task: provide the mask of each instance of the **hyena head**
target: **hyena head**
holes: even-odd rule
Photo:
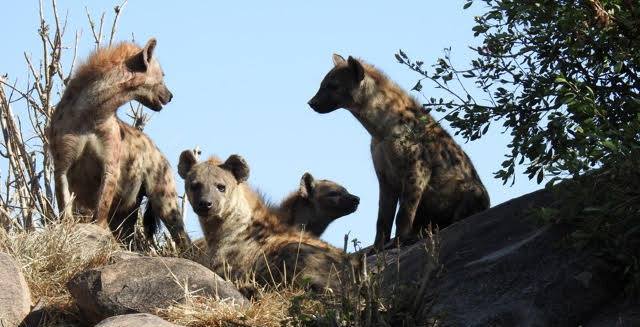
[[[354,106],[355,102],[355,94],[359,89],[362,82],[365,76],[364,68],[358,60],[350,56],[347,61],[340,55],[334,54],[333,57],[334,66],[327,74],[322,81],[319,89],[312,99],[307,102],[312,109],[319,113],[328,113],[340,108],[350,108]]]
[[[246,181],[249,175],[249,168],[245,160],[237,155],[232,155],[223,163],[215,159],[210,159],[201,163],[197,162],[196,154],[191,150],[185,150],[180,156],[178,169],[179,175],[183,178],[187,197],[195,213],[202,219],[212,219],[221,220],[233,213],[246,202],[240,184]]]
[[[154,55],[154,50],[157,43],[156,39],[151,38],[140,52],[130,57],[126,60],[125,65],[128,71],[133,74],[133,78],[125,85],[131,93],[132,98],[149,108],[155,111],[159,111],[174,97],[167,87],[164,82],[164,74],[157,59]]]
[[[316,180],[310,173],[305,173],[301,179],[299,193],[302,197],[308,200],[312,207],[314,213],[313,217],[309,217],[306,219],[313,219],[324,220],[323,222],[317,221],[296,222],[310,225],[316,224],[329,223],[336,219],[354,212],[357,208],[360,201],[359,197],[348,192],[346,188],[330,180]]]

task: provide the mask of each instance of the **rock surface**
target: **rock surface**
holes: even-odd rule
[[[79,234],[83,236],[83,246],[87,248],[91,252],[96,252],[103,248],[111,246],[116,241],[112,234],[110,230],[105,229],[91,223],[81,223],[76,225],[77,230]]]
[[[189,260],[178,258],[143,257],[129,259],[99,268],[86,271],[77,275],[69,282],[67,286],[82,313],[87,319],[96,322],[111,316],[133,313],[152,313],[155,309],[164,308],[174,303],[184,301],[185,292],[213,296],[242,305],[249,303],[234,287],[231,283],[224,280],[205,267]]]
[[[440,232],[441,245],[438,263],[426,253],[424,241],[389,253],[388,266],[384,271],[385,285],[392,285],[391,281],[397,278],[403,286],[411,290],[409,297],[415,308],[417,323],[433,323],[434,319],[438,319],[438,326],[570,326],[585,325],[595,317],[604,323],[597,323],[592,326],[604,326],[611,322],[622,321],[617,315],[631,316],[633,311],[637,320],[637,306],[615,306],[607,312],[607,305],[614,305],[623,290],[619,278],[611,273],[591,251],[578,251],[561,243],[573,229],[563,225],[539,226],[532,217],[530,209],[553,205],[553,198],[549,191],[541,190],[504,203],[452,225]],[[419,292],[423,282],[427,284]]]
[[[108,318],[102,321],[94,327],[178,327],[180,326],[168,322],[156,316],[150,314],[142,313],[137,314],[133,314],[121,315]]]
[[[6,327],[13,326],[18,326],[29,313],[31,304],[30,292],[27,284],[19,266],[12,257],[4,253],[0,253],[0,326]]]

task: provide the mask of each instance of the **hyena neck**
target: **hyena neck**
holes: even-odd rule
[[[56,108],[57,111],[72,111],[81,119],[85,119],[89,118],[94,121],[115,119],[118,108],[133,100],[129,92],[124,91],[120,83],[112,82],[110,76],[114,74],[109,74],[98,80],[93,81],[81,86],[71,82],[69,84],[74,86],[66,89],[61,101]]]
[[[369,133],[372,137],[380,140],[391,137],[399,137],[404,135],[411,129],[418,125],[421,116],[428,121],[433,120],[428,114],[422,111],[421,106],[416,100],[394,83],[381,76],[371,77],[370,75],[366,75],[359,88],[354,95],[355,103],[350,111]]]

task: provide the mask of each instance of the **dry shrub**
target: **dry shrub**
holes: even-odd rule
[[[86,236],[79,231],[75,221],[68,220],[63,222],[47,224],[44,228],[31,232],[16,230],[9,232],[0,229],[0,250],[11,255],[20,265],[30,288],[33,300],[46,299],[48,304],[57,303],[65,303],[69,301],[70,295],[66,289],[66,283],[76,274],[87,269],[101,266],[107,262],[111,254],[119,248],[115,241],[102,247],[87,246]]]

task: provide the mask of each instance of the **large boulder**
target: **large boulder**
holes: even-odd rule
[[[121,315],[108,318],[102,321],[94,327],[180,327],[180,326],[168,322],[156,316],[150,314],[142,313],[134,314]]]
[[[621,281],[589,250],[579,251],[562,242],[573,229],[565,225],[539,225],[532,216],[532,209],[553,205],[554,201],[551,191],[541,190],[507,202],[447,227],[440,232],[440,249],[437,263],[429,254],[425,241],[390,254],[395,262],[387,267],[386,271],[396,271],[390,278],[398,278],[400,283],[412,290],[409,296],[414,307],[417,323],[432,323],[437,320],[439,326],[574,326],[586,323],[609,303],[615,302],[622,290]],[[385,285],[390,285],[387,272]]]
[[[18,326],[29,313],[31,304],[30,293],[28,286],[22,273],[20,268],[10,255],[4,253],[0,253],[0,326]]]
[[[141,257],[120,261],[113,264],[83,272],[74,277],[67,285],[81,312],[88,319],[95,322],[111,316],[133,313],[151,313],[160,308],[165,308],[172,304],[184,301],[186,293],[215,296],[222,300],[244,305],[249,302],[235,288],[230,282],[226,281],[205,267],[189,260],[178,258],[152,257]]]

